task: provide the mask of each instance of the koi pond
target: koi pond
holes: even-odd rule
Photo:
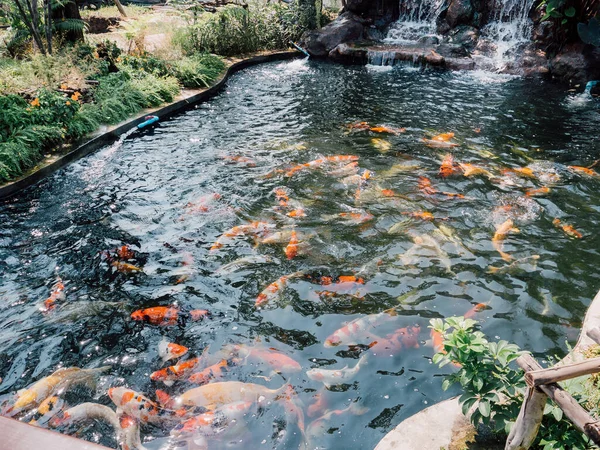
[[[439,344],[428,328],[430,319],[468,314],[491,339],[507,339],[540,356],[564,355],[577,336],[586,308],[600,286],[600,167],[593,164],[600,156],[600,109],[598,103],[553,84],[484,73],[449,73],[413,67],[344,67],[321,62],[296,60],[259,65],[236,74],[216,98],[151,130],[136,133],[72,165],[0,205],[0,369],[1,414],[113,447],[158,449],[245,448],[371,448],[401,420],[459,391],[441,391],[442,373],[430,360]],[[96,371],[55,371],[72,367]]]

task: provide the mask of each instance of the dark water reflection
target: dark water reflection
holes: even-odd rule
[[[324,348],[323,341],[346,321],[397,306],[399,315],[382,330],[383,335],[402,327],[421,325],[420,347],[407,349],[389,357],[371,357],[352,384],[324,393],[330,410],[347,408],[352,399],[370,410],[363,415],[337,414],[311,443],[325,448],[370,448],[400,420],[456,392],[442,393],[439,372],[430,362],[432,354],[427,328],[429,318],[463,314],[478,302],[490,307],[476,316],[489,336],[507,339],[541,355],[562,354],[576,337],[587,306],[599,287],[600,180],[571,173],[565,165],[589,165],[600,156],[598,106],[567,95],[562,87],[482,74],[454,74],[397,67],[391,72],[296,61],[263,65],[238,73],[215,100],[73,165],[0,206],[0,300],[0,394],[12,393],[62,366],[94,367],[112,365],[110,374],[102,378],[97,391],[83,398],[111,405],[105,390],[123,384],[150,395],[159,386],[148,378],[160,365],[156,347],[163,337],[189,347],[195,355],[208,345],[216,353],[224,343],[262,344],[284,350],[307,370],[320,364],[354,367],[356,354],[344,348]],[[556,170],[562,176],[546,197],[530,200],[515,221],[522,233],[508,236],[504,249],[518,259],[540,254],[536,270],[492,275],[487,268],[506,266],[490,242],[499,218],[492,213],[498,205],[516,202],[526,188],[540,187],[543,183],[520,179],[521,186],[500,186],[481,178],[454,177],[443,180],[436,177],[444,150],[426,148],[420,140],[426,132],[439,133],[453,130],[462,146],[452,150],[457,160],[480,165],[499,175],[502,168],[528,165],[523,153]],[[336,154],[360,155],[359,165],[376,173],[370,184],[408,196],[397,203],[378,196],[358,204],[376,217],[369,225],[351,226],[326,218],[355,205],[353,195],[338,179],[319,172],[303,172],[292,178],[263,176],[274,170]],[[361,300],[340,298],[325,302],[314,300],[314,285],[306,281],[292,282],[275,308],[256,312],[253,301],[261,290],[280,276],[298,271],[348,276],[378,257],[388,261],[366,276],[367,295]],[[210,247],[224,231],[247,220],[265,220],[312,235],[308,253],[288,262],[280,246],[259,246],[244,240],[211,256]],[[401,213],[422,210],[450,219],[444,222],[407,221],[406,232],[434,237],[440,224],[450,229],[461,246],[439,241],[450,259],[451,271],[426,251],[403,266],[399,258],[414,245],[407,233],[388,235],[387,229],[408,218]],[[252,448],[298,448],[298,439],[278,433],[285,420],[284,409],[276,405],[258,417],[235,439]],[[128,316],[138,308],[174,304],[184,309],[210,309],[214,319],[164,329],[133,322]],[[143,274],[111,273],[100,252],[126,244],[138,249]],[[307,218],[296,221],[274,213],[273,189],[283,184],[306,209]],[[257,252],[277,258],[281,263],[241,270],[227,279],[211,276],[223,264]],[[408,128],[399,137],[347,132],[343,125],[357,121]],[[67,300],[54,312],[44,315],[39,310],[57,274],[66,282]],[[302,372],[289,378],[306,407],[323,387]],[[278,375],[268,382],[253,377],[268,374],[263,367],[248,365],[234,369],[228,377],[280,387],[284,379]],[[465,194],[466,200],[427,197],[417,190],[417,177],[427,175],[438,189]],[[186,214],[185,206],[206,193],[221,193],[219,205],[208,213]],[[582,240],[569,239],[551,223],[556,216],[585,234]],[[169,431],[148,427],[142,433],[159,447]],[[227,154],[253,158],[256,167],[224,163]],[[395,164],[420,166],[392,177],[378,177]],[[190,279],[177,285],[185,255],[191,255]],[[81,436],[112,446],[111,438],[89,430]],[[191,387],[182,382],[168,391],[174,394]],[[384,139],[392,146],[387,151],[371,139]]]

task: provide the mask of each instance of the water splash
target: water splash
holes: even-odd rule
[[[436,20],[442,11],[444,4],[444,0],[400,0],[400,16],[397,22],[392,24],[384,41],[390,43],[403,43],[416,42],[421,36],[436,34]]]
[[[367,55],[369,65],[378,66],[393,66],[395,62],[395,51],[368,50]]]
[[[481,30],[480,44],[484,46],[491,43],[490,49],[482,52],[490,59],[491,65],[490,69],[494,69],[500,71],[506,69],[510,62],[514,60],[514,56],[522,46],[530,42],[533,28],[533,21],[528,17],[534,5],[535,0],[496,0],[494,4],[490,18],[490,22]]]

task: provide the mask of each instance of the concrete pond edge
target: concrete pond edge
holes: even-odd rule
[[[230,65],[218,81],[210,87],[200,90],[183,90],[176,101],[154,109],[146,109],[140,114],[115,125],[94,133],[82,143],[73,146],[71,150],[61,156],[48,158],[27,174],[15,180],[0,186],[0,199],[4,199],[14,195],[27,188],[34,185],[70,163],[78,160],[119,139],[122,134],[132,129],[144,121],[147,115],[157,115],[161,121],[182,113],[201,103],[206,102],[218,94],[232,75],[245,68],[262,63],[287,60],[302,57],[302,53],[295,51],[279,51],[237,60]]]
[[[460,443],[464,443],[465,439],[475,434],[475,430],[466,416],[462,414],[461,408],[458,401],[458,397],[454,397],[431,406],[404,420],[385,436],[377,445],[375,450],[454,450],[461,448]],[[586,334],[588,330],[600,326],[600,290],[589,306],[582,326],[577,344],[567,356],[558,364],[569,363],[584,359],[583,352],[592,345],[597,345]]]

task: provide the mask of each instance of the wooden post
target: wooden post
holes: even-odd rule
[[[539,430],[541,424],[546,403],[548,398],[546,394],[534,387],[528,387],[526,392],[524,401],[517,419],[511,430],[506,443],[505,450],[527,450],[534,442]]]
[[[580,362],[563,366],[557,366],[545,369],[530,371],[525,374],[525,381],[530,387],[534,387],[546,384],[554,383],[582,376],[600,372],[600,357],[590,359]]]
[[[596,445],[600,445],[600,422],[595,419],[584,409],[580,406],[574,398],[555,383],[543,385],[538,387],[559,406],[567,417],[578,429],[586,434]],[[525,372],[543,369],[530,354],[525,354],[517,359],[517,363]]]
[[[598,326],[587,331],[587,335],[595,342],[600,345],[600,328],[599,330]]]

